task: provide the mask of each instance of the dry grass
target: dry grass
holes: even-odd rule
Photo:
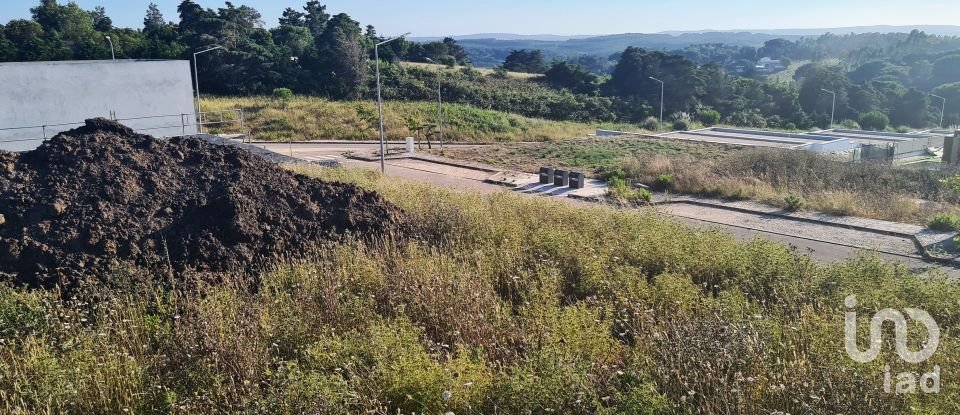
[[[208,98],[203,101],[205,111],[217,111],[238,108],[243,108],[247,130],[254,139],[273,141],[329,139],[344,140],[374,140],[378,135],[378,129],[375,103],[362,101],[351,102],[329,101],[320,98],[297,96],[286,104],[268,97],[232,97]],[[482,142],[547,141],[581,137],[593,132],[596,127],[592,125],[572,122],[536,119],[489,110],[483,110],[460,104],[444,104],[444,139],[451,142]],[[438,115],[436,102],[408,102],[386,101],[384,105],[385,129],[389,139],[402,139],[409,136],[421,137],[409,129],[411,119],[415,125],[436,123]],[[234,132],[227,128],[223,132]]]
[[[811,152],[768,149],[750,149],[728,153],[714,160],[695,159],[685,155],[671,156],[662,155],[624,160],[622,166],[628,176],[641,182],[651,184],[660,173],[673,175],[672,191],[682,193],[734,199],[754,200],[779,207],[785,207],[784,197],[797,194],[807,200],[807,208],[821,212],[919,224],[924,224],[937,213],[960,213],[960,198],[939,181],[949,176],[950,172],[906,169],[884,164],[854,164],[835,161]]]
[[[296,167],[301,173],[373,187],[408,211],[424,231],[416,240],[387,240],[367,244],[345,241],[278,265],[256,282],[167,290],[117,274],[109,279],[119,284],[67,300],[56,293],[0,287],[0,412],[13,414],[54,413],[77,414],[167,413],[384,414],[408,413],[505,414],[550,413],[597,414],[748,414],[767,413],[822,414],[954,413],[960,403],[960,389],[951,374],[960,369],[957,335],[959,286],[943,277],[914,278],[908,271],[867,258],[821,266],[783,246],[759,240],[743,245],[716,231],[689,229],[646,212],[622,212],[604,208],[580,209],[556,202],[502,193],[487,196],[455,194],[430,187],[388,180],[370,172]],[[929,363],[904,367],[889,348],[872,364],[856,364],[843,353],[843,297],[858,294],[863,317],[881,308],[921,307],[935,317],[943,331],[939,351]],[[881,368],[888,362],[897,370],[925,370],[938,363],[944,372],[944,390],[936,396],[883,394]]]

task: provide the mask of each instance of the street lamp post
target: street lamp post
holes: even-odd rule
[[[650,76],[649,78],[655,81],[660,83],[661,87],[661,96],[660,109],[659,128],[659,132],[663,133],[663,124],[664,102],[664,97],[665,83],[661,80]]]
[[[408,35],[409,33],[385,40],[376,44],[375,45],[376,75],[378,111],[379,119],[381,172],[385,174],[385,165],[386,147],[384,125],[382,103],[381,79],[380,72],[379,49],[380,46],[396,40]]]
[[[941,130],[943,127],[943,123],[945,111],[946,98],[933,94],[930,95],[932,96],[940,99],[943,101],[942,106],[939,127]]]
[[[834,127],[835,121],[836,95],[835,91],[827,90],[822,88],[821,90],[828,93],[832,94],[833,98],[833,102],[831,114],[831,121],[830,126],[831,130]]]
[[[113,45],[112,39],[110,35],[106,35],[105,37],[108,41],[110,45],[111,50],[111,54],[112,60],[115,60],[114,43]]]
[[[193,54],[194,60],[194,74],[196,87],[197,109],[197,119],[198,129],[199,133],[203,134],[202,116],[201,97],[199,83],[198,69],[198,65],[197,56],[201,54],[209,52],[220,49],[223,49],[223,47],[219,45],[214,45],[214,46],[195,53]]]
[[[442,94],[442,66],[438,66],[437,74],[438,92],[438,116],[439,136],[440,148],[443,148],[443,123]],[[427,62],[436,63],[432,59],[426,58]]]

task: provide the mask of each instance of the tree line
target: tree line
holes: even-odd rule
[[[332,14],[319,1],[308,1],[301,9],[286,8],[276,27],[267,29],[259,12],[253,8],[228,2],[220,9],[206,9],[191,0],[183,0],[177,7],[179,22],[168,21],[155,4],[149,4],[141,28],[116,28],[103,7],[85,10],[72,1],[63,5],[54,0],[41,0],[31,11],[31,19],[14,19],[0,26],[0,61],[85,60],[111,58],[111,51],[107,36],[113,41],[117,59],[191,59],[194,52],[214,44],[224,46],[223,50],[202,56],[200,77],[206,89],[217,94],[248,94],[267,93],[277,87],[288,87],[298,92],[322,95],[334,98],[359,98],[365,93],[374,44],[385,39],[378,35],[374,26],[363,27],[346,13]],[[464,65],[468,62],[466,53],[452,38],[437,42],[415,43],[403,39],[380,47],[381,58],[387,61],[406,59]]]
[[[709,49],[718,62],[703,63],[684,54],[629,47],[607,62],[586,56],[547,63],[540,50],[518,50],[508,56],[501,71],[485,76],[469,67],[446,71],[443,81],[445,100],[531,116],[562,120],[643,122],[660,111],[660,85],[649,78],[654,77],[665,81],[664,107],[670,120],[790,129],[828,126],[833,100],[823,89],[837,92],[836,119],[851,125],[864,121],[872,128],[895,126],[926,127],[939,122],[939,102],[930,92],[960,104],[960,54],[955,47],[955,38],[932,36],[917,32],[901,36],[855,35],[795,41],[773,40],[757,51],[717,46]],[[336,99],[371,98],[373,45],[385,39],[371,25],[363,26],[345,13],[334,14],[318,1],[310,0],[299,8],[286,8],[275,27],[267,29],[258,10],[229,2],[217,9],[204,8],[191,0],[183,0],[177,8],[179,21],[169,22],[154,3],[147,7],[142,28],[117,28],[102,7],[86,11],[73,2],[62,5],[55,0],[41,0],[31,11],[31,19],[17,19],[0,26],[0,61],[110,59],[110,46],[104,37],[111,36],[117,58],[191,59],[193,53],[216,43],[225,49],[200,56],[200,80],[210,93],[229,95],[267,94],[278,88]],[[400,39],[380,47],[387,96],[394,99],[433,99],[437,72],[397,65],[399,61],[437,62],[451,67],[469,64],[469,55],[454,39],[422,43]],[[731,72],[721,56],[726,53],[814,60],[795,71],[794,82],[778,83]],[[544,74],[532,81],[507,78],[506,70]],[[846,51],[845,64],[830,64],[817,58]],[[960,123],[960,105],[948,108],[946,123]]]

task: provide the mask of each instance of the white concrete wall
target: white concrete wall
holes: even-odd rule
[[[188,61],[153,61],[118,60],[114,61],[83,61],[0,63],[0,150],[21,151],[38,147],[45,133],[48,138],[61,131],[74,128],[88,118],[109,116],[112,110],[118,119],[163,116],[165,117],[120,121],[141,133],[157,136],[174,136],[197,133],[196,126],[183,128],[183,123],[194,124],[194,105],[191,69]],[[19,127],[36,127],[10,130]]]
[[[855,143],[847,139],[838,139],[838,140],[822,143],[814,143],[809,145],[808,150],[819,153],[834,153],[852,149],[861,147],[861,144]]]

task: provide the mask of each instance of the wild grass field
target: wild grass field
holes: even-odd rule
[[[286,103],[269,97],[230,97],[208,98],[203,100],[204,111],[218,111],[243,108],[246,126],[253,139],[272,141],[329,139],[342,140],[374,140],[379,136],[376,102],[358,101],[330,101],[319,98],[298,96]],[[549,141],[583,137],[599,128],[632,128],[608,123],[592,124],[537,119],[458,104],[444,104],[444,138],[451,142],[480,142]],[[406,137],[424,138],[423,132],[414,130],[419,126],[438,123],[437,102],[408,102],[386,101],[384,105],[385,130],[389,139],[402,139]],[[223,132],[229,132],[233,126],[228,126]]]
[[[812,152],[771,149],[744,149],[710,160],[681,155],[658,155],[651,157],[638,157],[622,160],[621,167],[626,176],[640,183],[653,184],[662,174],[670,177],[669,191],[741,200],[754,200],[775,206],[787,207],[786,197],[793,195],[803,199],[806,208],[820,212],[926,225],[936,215],[942,213],[953,215],[960,214],[960,195],[941,181],[954,175],[956,171],[911,169],[883,163],[852,163],[834,160]]]
[[[917,278],[908,271],[867,257],[830,265],[815,263],[801,253],[761,239],[742,245],[720,232],[689,229],[648,212],[577,208],[554,201],[511,194],[465,195],[395,180],[364,171],[294,167],[300,173],[374,188],[407,211],[421,228],[417,237],[335,244],[278,265],[255,281],[170,289],[146,281],[126,282],[118,275],[113,284],[73,296],[9,287],[0,287],[0,412],[15,414],[323,413],[622,414],[952,414],[960,408],[960,388],[953,374],[960,368],[958,284],[938,275]],[[870,317],[878,309],[916,307],[930,312],[941,328],[940,348],[929,362],[904,364],[889,344],[873,363],[855,363],[844,352],[844,297],[857,295],[862,346]],[[900,395],[883,392],[884,365],[895,371],[929,372],[937,364],[944,374],[941,393]],[[911,330],[911,344],[916,350],[925,333]]]
[[[689,194],[737,200],[752,200],[779,207],[788,208],[786,198],[791,195],[800,197],[806,209],[838,215],[855,216],[925,225],[939,214],[960,216],[960,195],[941,181],[953,177],[956,171],[914,169],[879,163],[853,164],[808,152],[744,147],[653,138],[595,137],[546,143],[506,143],[483,147],[434,149],[433,153],[447,157],[492,165],[508,169],[533,173],[544,166],[580,169],[596,177],[616,176],[672,193]],[[664,189],[657,182],[669,177],[669,185]]]
[[[649,138],[605,137],[591,137],[589,138],[539,143],[506,143],[483,147],[435,149],[431,151],[435,154],[456,159],[492,165],[517,171],[536,173],[540,167],[550,166],[567,168],[584,169],[587,174],[600,176],[604,173],[618,168],[624,159],[629,158],[647,159],[658,155],[671,157],[684,156],[699,160],[711,160],[721,157],[726,153],[741,150],[742,147]]]

